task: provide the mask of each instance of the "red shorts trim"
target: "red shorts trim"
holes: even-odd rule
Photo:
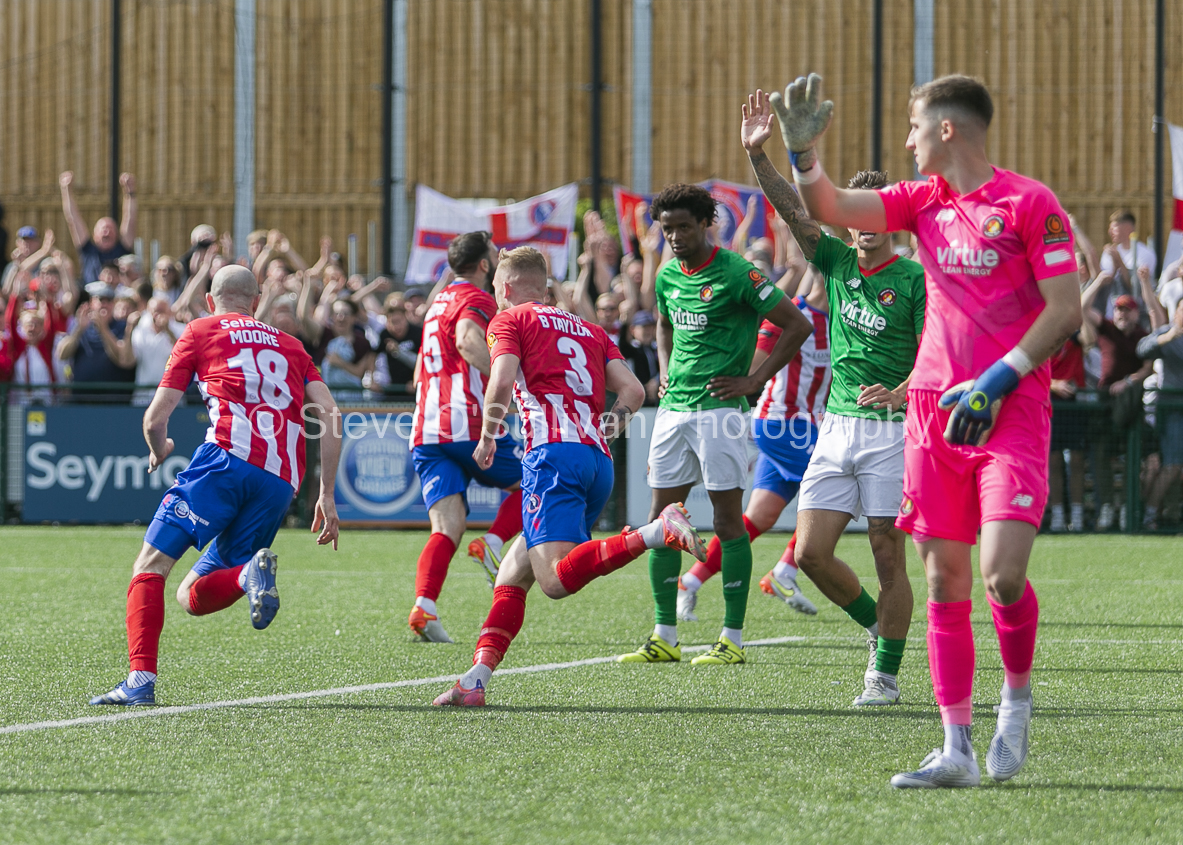
[[[905,429],[903,501],[895,524],[904,532],[974,544],[982,523],[1003,520],[1016,520],[1039,526],[1048,496],[1048,469],[1051,408],[1025,396],[1013,395],[1004,400],[996,426],[984,447],[952,446],[943,437],[950,412],[938,409],[939,391],[910,391]]]

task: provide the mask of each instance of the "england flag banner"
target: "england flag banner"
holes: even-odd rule
[[[447,248],[450,241],[459,234],[472,231],[489,230],[497,247],[509,249],[524,245],[534,247],[547,255],[555,278],[565,280],[568,263],[568,251],[574,227],[578,187],[572,183],[520,202],[492,208],[478,208],[475,204],[454,199],[422,185],[417,187],[413,244],[406,273],[406,282],[412,284],[432,284],[447,270]]]
[[[1167,276],[1168,268],[1183,256],[1183,126],[1167,124],[1169,142],[1172,160],[1172,192],[1174,201],[1171,228],[1167,240],[1159,284],[1159,288],[1171,280]]]

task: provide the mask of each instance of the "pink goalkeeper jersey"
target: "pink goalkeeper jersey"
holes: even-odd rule
[[[1036,282],[1076,271],[1073,239],[1067,217],[1051,190],[1040,182],[996,167],[992,179],[964,197],[955,195],[946,181],[935,175],[925,182],[899,182],[881,190],[888,231],[907,230],[916,233],[920,246],[918,257],[926,272],[926,321],[910,389],[941,391],[978,376],[1017,344],[1046,305]],[[1045,404],[1049,403],[1050,366],[1046,362],[1021,380],[1016,392]]]

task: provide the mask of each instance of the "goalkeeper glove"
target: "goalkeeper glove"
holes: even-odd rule
[[[955,445],[984,446],[995,424],[1004,397],[1018,386],[1021,374],[1001,358],[974,381],[966,381],[947,390],[938,401],[938,407],[944,410],[952,409],[944,435],[946,440]]]

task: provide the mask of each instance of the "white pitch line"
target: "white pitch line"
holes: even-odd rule
[[[145,708],[130,708],[95,716],[11,725],[0,727],[0,734],[13,734],[79,726],[111,723],[134,719],[151,718],[227,708],[260,705],[333,696],[454,682],[460,675],[448,675],[318,690],[176,706]],[[499,670],[497,676],[539,673],[614,662],[616,655],[565,662],[543,664]],[[817,637],[789,636],[751,641],[745,645],[761,646],[835,639],[851,639],[847,637]],[[707,651],[710,645],[684,647],[683,652],[690,653]]]

